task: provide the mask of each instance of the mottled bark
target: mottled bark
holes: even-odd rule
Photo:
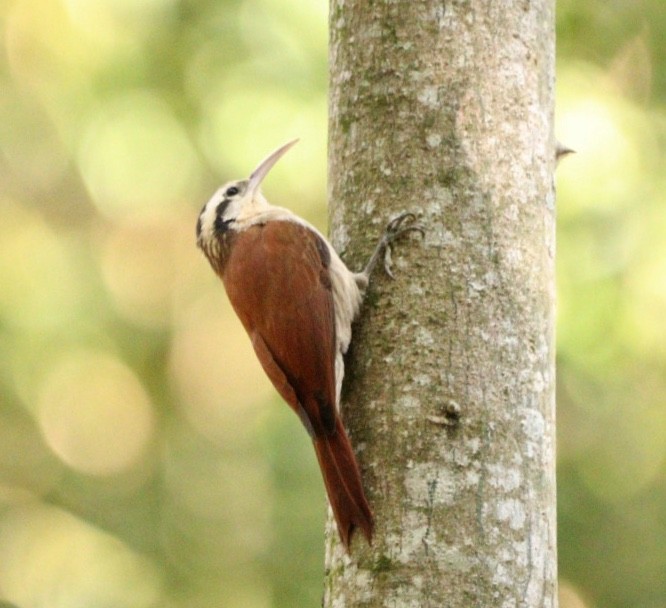
[[[360,269],[385,221],[403,211],[416,211],[427,231],[424,242],[414,234],[394,247],[395,282],[377,272],[354,332],[343,396],[343,411],[362,469],[378,530],[371,548],[358,536],[349,558],[341,547],[331,523],[327,539],[325,607],[371,606],[416,607],[556,607],[556,559],[554,429],[554,141],[552,133],[554,81],[554,0],[526,0],[508,3],[489,0],[330,0],[330,116],[329,173],[332,241],[350,267]],[[451,424],[459,407],[458,425]]]

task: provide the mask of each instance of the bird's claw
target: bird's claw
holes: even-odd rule
[[[416,231],[420,232],[422,236],[425,236],[424,228],[417,224],[413,224],[416,220],[416,215],[411,212],[405,212],[389,221],[385,229],[385,235],[392,241],[402,234],[412,231]],[[407,222],[411,225],[403,226]]]
[[[418,232],[425,238],[425,231],[423,227],[414,223],[416,220],[416,214],[409,212],[405,212],[389,221],[386,226],[383,238],[384,253],[383,255],[384,271],[391,279],[395,278],[391,270],[392,262],[391,256],[392,250],[392,243],[401,236],[410,232]]]

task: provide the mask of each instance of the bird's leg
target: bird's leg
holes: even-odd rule
[[[415,225],[416,216],[412,213],[406,212],[391,220],[386,227],[376,246],[374,251],[364,269],[360,274],[368,282],[371,275],[379,260],[383,257],[384,269],[387,275],[393,280],[394,276],[391,270],[391,246],[394,241],[403,235],[410,232],[418,232],[425,237],[425,230],[419,225]]]

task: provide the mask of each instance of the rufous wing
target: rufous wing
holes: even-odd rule
[[[237,234],[222,276],[231,303],[248,333],[264,370],[280,394],[299,416],[312,437],[329,498],[343,543],[348,548],[352,532],[358,526],[369,541],[372,537],[373,517],[364,494],[358,465],[335,404],[335,314],[328,267],[330,259],[328,250],[318,234],[301,224],[290,221],[272,221],[252,226]]]

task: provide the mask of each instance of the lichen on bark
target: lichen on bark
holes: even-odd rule
[[[497,3],[492,1],[330,0],[330,42],[329,198],[332,241],[352,269],[361,267],[385,221],[403,211],[416,211],[427,232],[423,242],[416,235],[399,242],[394,249],[395,282],[377,273],[370,288],[361,319],[355,324],[343,396],[343,414],[359,459],[378,527],[372,548],[355,541],[350,558],[339,545],[330,521],[327,536],[325,607],[366,606],[417,607],[556,606],[555,476],[554,471],[554,210],[553,170],[554,8],[552,0]],[[451,411],[459,411],[458,424],[449,425]]]

